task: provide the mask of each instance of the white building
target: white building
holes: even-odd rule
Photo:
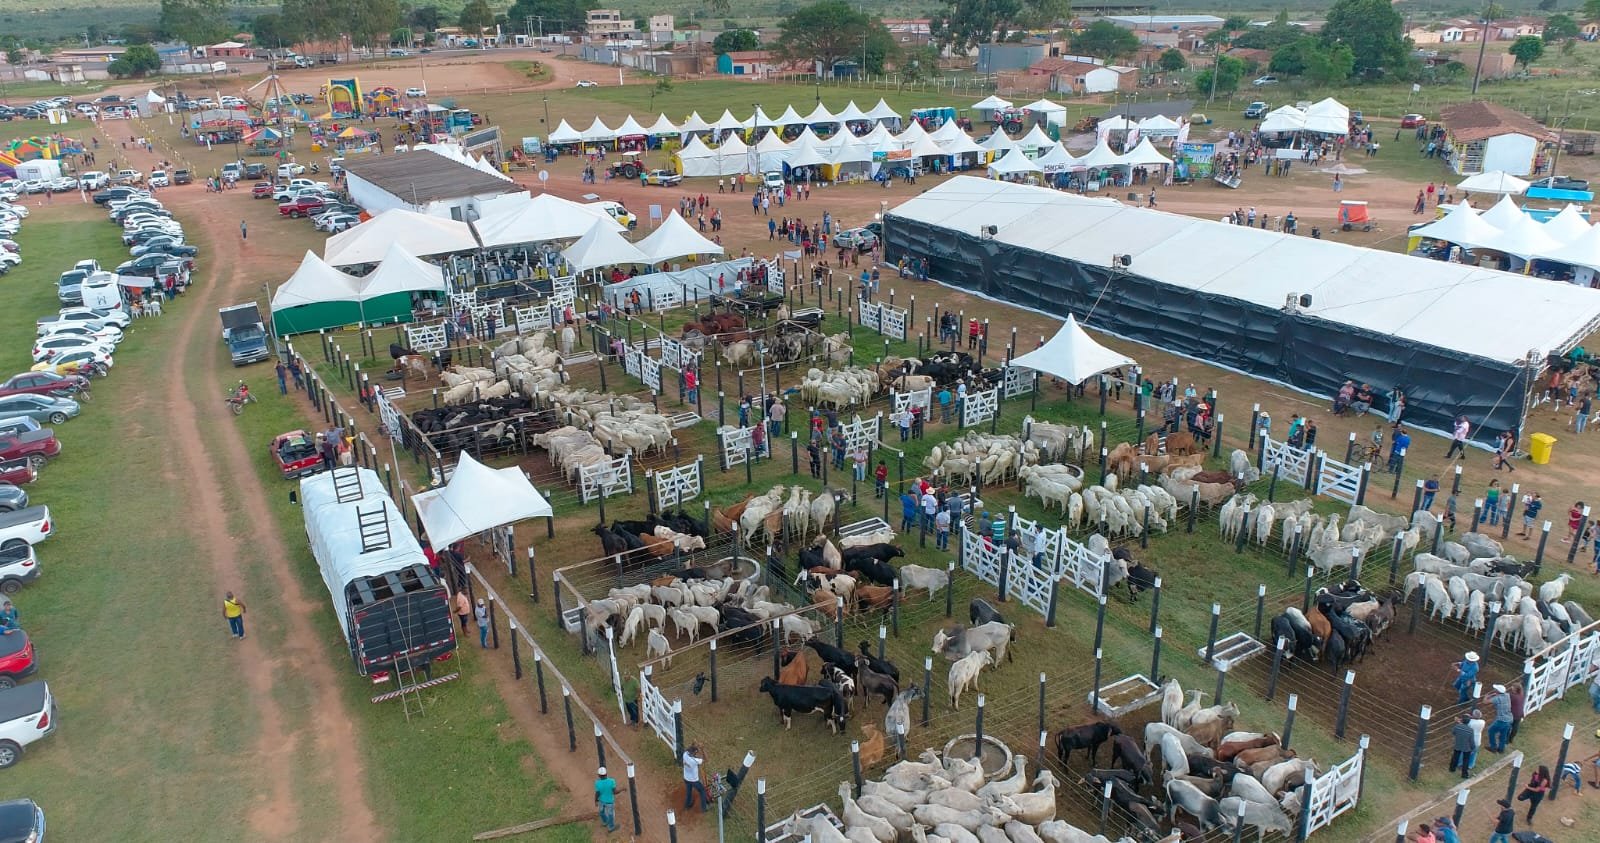
[[[526,189],[502,177],[427,150],[421,150],[347,161],[345,166],[349,194],[354,202],[373,215],[396,207],[429,215],[470,222],[484,215],[489,205],[502,196],[526,194]]]

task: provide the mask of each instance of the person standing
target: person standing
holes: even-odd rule
[[[1424,483],[1421,504],[1422,511],[1430,511],[1440,487],[1440,483],[1437,474],[1432,474]]]
[[[908,533],[915,528],[917,521],[917,515],[920,501],[916,494],[910,488],[901,494],[902,516],[900,533]]]
[[[1461,661],[1454,664],[1457,674],[1452,686],[1458,693],[1458,699],[1457,704],[1464,704],[1470,699],[1473,687],[1477,680],[1480,665],[1479,655],[1474,651],[1467,651]]]
[[[936,530],[935,517],[940,509],[938,501],[933,492],[931,487],[926,487],[920,498],[920,503],[923,514],[923,527],[927,530]]]
[[[1584,392],[1578,403],[1573,423],[1575,432],[1580,434],[1585,431],[1593,406],[1593,397],[1591,393]]]
[[[766,412],[769,431],[769,438],[775,439],[782,435],[782,428],[786,414],[786,405],[780,400],[773,400]]]
[[[874,471],[875,489],[875,498],[883,498],[887,492],[887,478],[889,473],[885,461],[880,459]]]
[[[1484,513],[1487,517],[1488,526],[1497,526],[1500,518],[1500,502],[1501,492],[1498,479],[1490,481],[1484,496]]]
[[[699,387],[697,375],[693,369],[684,370],[683,377],[683,382],[686,395],[686,401],[691,404],[698,404],[698,391]]]
[[[1462,415],[1457,417],[1454,424],[1452,442],[1445,456],[1446,460],[1456,457],[1464,460],[1466,444],[1471,428],[1466,416]]]
[[[1488,747],[1490,751],[1499,753],[1505,751],[1513,718],[1510,695],[1505,685],[1496,684],[1491,687],[1493,692],[1489,700],[1490,704],[1494,707],[1495,717],[1487,732]]]
[[[936,535],[936,548],[941,551],[948,551],[949,536],[951,525],[951,515],[948,507],[938,511],[934,519]]]
[[[1539,492],[1533,492],[1525,499],[1523,517],[1523,529],[1519,536],[1523,538],[1530,538],[1532,529],[1542,509],[1543,503]]]
[[[457,616],[463,633],[467,630],[469,621],[472,614],[471,602],[466,594],[465,590],[457,590],[455,596],[455,611]]]
[[[1569,510],[1568,520],[1569,535],[1562,541],[1569,544],[1579,539],[1579,530],[1585,519],[1585,504],[1581,500],[1574,503]]]
[[[1508,693],[1512,717],[1510,729],[1507,735],[1506,743],[1516,738],[1520,725],[1525,713],[1525,692],[1520,682],[1510,685]]]
[[[280,388],[280,394],[287,394],[288,368],[281,358],[276,361],[275,370],[278,384]]]
[[[241,236],[241,240],[247,240],[247,224],[245,220],[241,220],[240,225]]]
[[[865,481],[866,477],[866,467],[868,459],[867,447],[863,444],[858,444],[852,454],[852,458],[853,476],[856,481]]]
[[[223,604],[224,616],[227,621],[231,636],[240,639],[245,638],[245,632],[243,618],[246,608],[244,601],[235,597],[234,592],[228,591],[225,596]]]
[[[597,769],[597,778],[594,784],[595,800],[600,820],[609,833],[617,831],[617,824],[615,818],[615,800],[617,785],[616,781],[610,777],[605,766]]]
[[[814,438],[807,444],[807,451],[811,476],[820,479],[822,470],[822,456],[821,449],[817,440]]]
[[[1496,803],[1501,809],[1498,814],[1492,835],[1488,843],[1510,843],[1510,836],[1514,829],[1515,821],[1515,812],[1508,800],[1499,798]]]
[[[1475,767],[1478,754],[1483,744],[1484,736],[1487,726],[1487,722],[1484,718],[1480,708],[1473,708],[1467,721],[1468,728],[1472,731],[1473,745],[1472,751],[1467,761],[1467,768]]]
[[[475,610],[475,618],[479,634],[481,648],[487,649],[489,633],[489,614],[484,598],[478,598]]]
[[[704,762],[703,753],[697,745],[691,745],[683,754],[682,759],[683,777],[685,785],[685,795],[684,810],[691,808],[696,794],[700,797],[702,812],[708,811],[709,804],[709,794],[701,778],[701,767]]]
[[[1540,765],[1533,773],[1521,794],[1517,797],[1518,801],[1525,801],[1529,803],[1525,820],[1528,824],[1532,824],[1537,810],[1551,787],[1552,781],[1548,766]]]
[[[1457,717],[1457,721],[1451,728],[1452,742],[1452,754],[1448,770],[1453,773],[1460,769],[1462,779],[1470,778],[1470,761],[1475,748],[1472,730],[1468,723],[1468,716],[1464,714]]]

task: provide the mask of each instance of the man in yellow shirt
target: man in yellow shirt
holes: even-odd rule
[[[242,640],[245,636],[243,618],[246,608],[242,600],[236,598],[231,591],[226,594],[223,605],[224,615],[228,623],[231,635]]]

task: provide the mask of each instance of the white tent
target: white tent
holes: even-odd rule
[[[647,133],[653,136],[661,136],[679,133],[681,130],[668,119],[665,114],[660,114],[655,122],[648,128]]]
[[[1496,170],[1481,173],[1468,177],[1458,184],[1458,188],[1469,193],[1486,193],[1516,195],[1523,194],[1530,186],[1529,182],[1503,171]]]
[[[808,122],[798,114],[792,105],[789,105],[776,121],[777,125],[781,126],[798,125]]]
[[[1542,259],[1600,271],[1600,224],[1593,227],[1573,240],[1560,247],[1541,254],[1537,257]]]
[[[405,291],[411,292],[445,291],[446,287],[442,270],[437,266],[410,255],[400,243],[394,243],[376,269],[359,280],[360,300],[365,301],[386,294]]]
[[[1105,141],[1102,140],[1084,156],[1079,159],[1079,164],[1086,168],[1097,169],[1114,166],[1122,166],[1128,164],[1124,157],[1112,151]]]
[[[581,133],[582,140],[588,142],[606,141],[615,139],[617,132],[605,125],[597,115],[590,127]]]
[[[1139,127],[1138,122],[1122,115],[1118,115],[1101,121],[1096,126],[1096,132],[1102,137],[1111,132],[1121,131],[1125,132]]]
[[[821,143],[811,131],[808,126],[800,137],[790,144],[783,163],[790,167],[813,167],[834,163],[833,150],[823,147]]]
[[[965,131],[954,121],[946,121],[928,134],[936,141],[942,144],[955,139],[959,135],[964,135]]]
[[[733,134],[723,143],[715,147],[708,146],[698,136],[692,137],[674,156],[678,163],[678,171],[686,177],[726,176],[745,172],[748,167],[748,148],[737,134]]]
[[[1304,128],[1307,131],[1330,135],[1347,135],[1349,130],[1350,111],[1347,106],[1330,97],[1313,104],[1304,112],[1305,118]]]
[[[1169,165],[1173,162],[1154,148],[1148,137],[1143,137],[1133,149],[1123,154],[1124,163],[1134,166],[1146,166]]]
[[[562,119],[556,129],[552,130],[547,139],[547,143],[555,145],[580,143],[582,136],[577,130],[570,126],[566,120]]]
[[[673,209],[657,229],[635,246],[654,264],[691,255],[702,255],[725,254],[724,248],[703,236]]]
[[[825,124],[837,122],[838,118],[835,117],[824,105],[819,102],[816,106],[803,120],[808,124]]]
[[[787,156],[790,145],[783,141],[778,130],[773,129],[767,131],[763,137],[759,139],[754,148],[757,155],[758,166],[762,171],[779,170]]]
[[[889,106],[884,99],[880,98],[879,102],[869,111],[865,114],[865,119],[880,121],[887,121],[892,120],[897,121],[901,119],[901,115]]]
[[[743,121],[742,128],[747,129],[756,129],[770,127],[775,127],[781,125],[765,113],[763,109],[757,106],[751,118]]]
[[[1018,143],[1007,135],[1003,130],[997,128],[991,135],[979,143],[980,146],[996,153],[997,155],[1018,148]]]
[[[901,148],[910,148],[930,134],[920,123],[913,122],[895,137]]]
[[[1557,249],[1561,244],[1549,236],[1542,225],[1526,215],[1522,215],[1519,220],[1483,246],[1526,260],[1538,255],[1548,253]]]
[[[1047,99],[1042,98],[1022,107],[1030,113],[1043,114],[1048,122],[1064,123],[1067,110],[1065,106],[1056,103]]]
[[[628,137],[643,136],[652,133],[636,121],[630,113],[615,131],[616,137]]]
[[[681,132],[685,133],[709,131],[714,127],[705,121],[697,112],[694,112],[678,127]]]
[[[856,142],[863,144],[878,152],[887,152],[903,148],[896,137],[890,133],[886,127],[878,124],[872,131],[856,140]],[[836,136],[841,142],[847,143],[852,140],[846,133],[842,132]]]
[[[609,225],[616,232],[625,228],[604,211],[547,193],[524,199],[474,222],[480,242],[487,248],[580,238],[598,222]]]
[[[1138,122],[1138,128],[1142,136],[1175,137],[1180,127],[1179,122],[1163,115],[1157,114]]]
[[[1050,139],[1039,124],[1035,124],[1032,128],[1024,137],[1016,142],[1025,152],[1036,154],[1040,151],[1047,149],[1057,142]]]
[[[412,500],[431,545],[440,548],[493,528],[536,517],[554,517],[553,509],[518,466],[494,469],[484,465],[463,451],[446,486],[412,495]]]
[[[954,156],[968,154],[977,154],[987,156],[988,150],[979,145],[963,132],[958,132],[952,140],[946,141],[935,140],[947,154]]]
[[[1063,379],[1074,386],[1095,375],[1123,366],[1133,366],[1135,361],[1096,342],[1079,325],[1074,316],[1069,314],[1065,323],[1057,333],[1041,347],[1012,359],[1012,366],[1033,369],[1041,373]]]
[[[851,100],[844,109],[835,115],[837,120],[842,121],[857,121],[869,119],[866,113],[860,110],[860,108]]]
[[[972,105],[971,108],[979,110],[995,110],[1008,108],[1012,106],[1012,102],[1004,99],[996,95],[992,95]]]
[[[1501,231],[1484,220],[1471,208],[1457,206],[1443,217],[1435,221],[1411,230],[1410,235],[1439,240],[1471,248],[1486,244],[1496,239]]]
[[[630,264],[648,264],[653,262],[633,244],[624,239],[614,228],[596,219],[587,233],[572,245],[561,252],[563,258],[578,272],[603,267]]]
[[[1033,160],[1022,154],[1009,154],[988,164],[988,173],[992,176],[1009,176],[1033,173],[1042,175],[1043,171],[1042,167]]]
[[[1306,116],[1304,112],[1292,106],[1284,106],[1271,112],[1263,119],[1260,129],[1262,133],[1287,133],[1301,131],[1306,128]]]
[[[1591,226],[1576,205],[1569,204],[1561,211],[1545,221],[1543,225],[1546,234],[1559,243],[1564,244],[1571,242],[1589,231]]]
[[[1479,218],[1503,232],[1527,216],[1513,199],[1507,195],[1489,209],[1481,214]]]
[[[150,89],[145,97],[145,102],[152,104],[159,104],[167,102],[165,98]]]
[[[920,158],[934,156],[947,156],[948,154],[941,146],[925,133],[909,147],[912,158]]]
[[[1080,159],[1074,157],[1059,141],[1034,160],[1046,174],[1051,174],[1082,167]]]
[[[724,114],[713,124],[712,128],[716,129],[719,133],[727,130],[737,131],[744,128],[744,124],[732,115],[731,110],[725,109]]]
[[[271,302],[271,311],[276,312],[296,306],[331,302],[358,302],[362,300],[360,291],[362,279],[336,269],[308,249],[296,271],[274,291]]]
[[[379,262],[387,255],[391,244],[398,244],[414,255],[435,255],[475,250],[479,246],[468,223],[418,213],[404,209],[389,209],[362,223],[328,238],[324,245],[324,257],[331,266],[346,266]]]

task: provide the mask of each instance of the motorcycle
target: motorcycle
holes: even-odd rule
[[[236,387],[225,397],[225,402],[235,416],[241,415],[246,404],[255,403],[257,399],[249,390],[248,386],[241,380]]]

